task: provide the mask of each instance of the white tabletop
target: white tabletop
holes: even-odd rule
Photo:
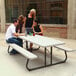
[[[57,40],[56,39],[43,36],[38,35],[32,36],[26,35],[28,36],[20,36],[18,37],[24,40],[26,40],[30,42],[38,45],[43,47],[47,47],[51,46],[64,44],[64,42]]]

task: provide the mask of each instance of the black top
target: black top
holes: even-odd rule
[[[33,18],[29,18],[27,17],[26,21],[25,28],[31,28],[33,24]]]
[[[38,26],[34,26],[35,33],[36,32],[41,32],[40,25],[36,25]]]

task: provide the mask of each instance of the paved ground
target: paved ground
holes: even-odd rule
[[[68,53],[68,59],[66,63],[61,64],[49,67],[42,69],[37,70],[29,72],[26,68],[25,66],[26,60],[26,58],[25,58],[19,54],[18,55],[10,56],[7,52],[7,45],[4,38],[5,34],[4,33],[2,34],[1,32],[0,37],[0,76],[43,76],[41,75],[46,76],[76,76],[76,52],[72,52]],[[67,46],[71,48],[76,49],[76,40],[67,39],[55,38],[57,39],[65,42],[66,43],[65,46]],[[43,47],[42,49],[41,47],[41,51],[40,49],[41,52],[37,52],[34,52],[39,55],[39,59],[35,60],[30,64],[33,66],[37,66],[42,64],[40,63],[44,63],[42,62],[43,60],[43,54],[41,53],[42,52]],[[61,58],[61,60],[64,56],[63,57],[63,52],[61,52],[57,49],[54,48],[54,59],[57,60]]]

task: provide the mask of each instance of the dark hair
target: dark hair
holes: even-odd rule
[[[38,20],[36,20],[38,19],[34,20],[38,25]]]
[[[13,23],[17,22],[17,19],[15,19],[14,18]]]
[[[23,25],[24,21],[24,17],[25,16],[21,15],[18,17],[19,23],[19,24]]]

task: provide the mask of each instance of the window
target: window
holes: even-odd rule
[[[11,21],[15,18],[19,18],[17,17],[22,14],[25,16],[27,16],[28,13],[30,9],[34,8],[35,10],[36,8],[37,14],[37,19],[38,19],[40,23],[45,24],[67,24],[67,0],[6,0],[6,21],[9,22],[13,22]]]

